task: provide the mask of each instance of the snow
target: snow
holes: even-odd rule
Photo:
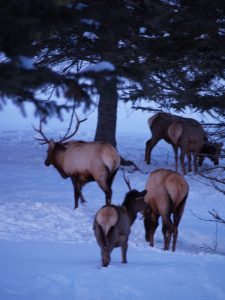
[[[33,59],[30,57],[20,55],[19,57],[18,55],[18,62],[19,66],[20,66],[25,69],[27,70],[31,70],[34,69],[33,63]]]
[[[104,195],[96,183],[90,183],[85,186],[84,193],[87,203],[76,210],[73,209],[73,194],[72,185],[69,180],[63,180],[53,167],[44,167],[46,147],[33,140],[34,133],[31,128],[8,127],[5,122],[0,132],[1,145],[0,150],[0,185],[1,189],[0,200],[0,300],[26,300],[77,299],[82,300],[113,299],[157,299],[190,300],[225,299],[225,226],[218,223],[217,234],[215,223],[202,221],[193,215],[209,219],[208,211],[214,209],[224,217],[224,195],[209,187],[199,175],[190,174],[185,177],[189,184],[190,190],[184,214],[180,225],[176,253],[162,251],[162,239],[161,226],[157,229],[154,248],[150,248],[144,238],[143,221],[138,217],[132,228],[127,256],[128,264],[121,264],[120,249],[115,249],[112,254],[111,264],[106,268],[101,267],[100,250],[95,240],[92,227],[94,215],[104,203]],[[145,142],[150,136],[147,121],[148,115],[141,113],[132,113],[128,117],[125,128],[118,127],[117,133],[118,149],[122,155],[134,161],[143,171],[148,172],[161,167],[174,169],[174,159],[171,147],[162,141],[154,149],[152,155],[152,165],[148,166],[143,162]],[[113,184],[113,203],[118,204],[122,202],[127,189],[123,179],[122,170],[119,170]],[[132,187],[143,191],[148,174],[128,173]],[[93,119],[87,125],[80,128],[77,139],[92,140],[94,133]],[[53,135],[54,128],[46,126],[47,136]],[[212,165],[207,159],[201,171]],[[146,123],[138,131],[137,124]],[[124,120],[119,113],[119,124]],[[136,126],[136,132],[131,125]]]
[[[100,23],[93,19],[84,18],[80,20],[81,22],[81,23],[92,26],[95,26],[95,28],[99,28],[100,27]]]
[[[177,299],[181,298],[185,300],[194,299],[224,299],[223,277],[224,273],[224,261],[221,256],[213,255],[191,255],[179,253],[174,254],[152,249],[129,249],[129,261],[127,265],[123,265],[118,262],[119,257],[114,255],[114,262],[107,268],[101,268],[96,259],[99,254],[96,244],[81,244],[73,245],[60,243],[34,242],[13,243],[6,241],[1,244],[0,253],[3,260],[1,264],[3,271],[0,275],[1,285],[1,299],[21,299],[25,300],[34,299],[129,299]],[[8,268],[14,264],[14,271]]]
[[[147,30],[147,28],[145,27],[140,27],[139,30],[140,35],[141,34],[145,34]]]
[[[96,34],[91,32],[86,31],[86,32],[83,33],[83,36],[88,39],[93,40],[97,39],[98,38]]]
[[[86,71],[93,72],[111,71],[115,71],[115,66],[111,63],[107,61],[102,61],[98,63],[96,63],[96,64],[89,67]]]
[[[77,2],[75,7],[76,7],[77,10],[82,10],[88,7],[89,6],[85,4],[80,2]]]

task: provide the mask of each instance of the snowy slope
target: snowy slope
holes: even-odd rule
[[[73,193],[70,181],[61,179],[58,173],[52,167],[46,168],[43,164],[46,148],[33,141],[33,131],[1,130],[0,135],[1,142],[0,153],[0,187],[1,191],[0,198],[0,300],[51,299],[122,299],[181,299],[225,299],[225,225],[218,225],[217,232],[215,223],[200,221],[193,213],[203,218],[209,218],[208,211],[215,208],[221,215],[225,215],[225,197],[202,182],[201,177],[191,174],[185,177],[191,187],[184,215],[179,228],[179,234],[176,253],[164,252],[162,248],[162,237],[160,225],[156,233],[156,248],[150,248],[144,239],[143,221],[138,218],[132,228],[129,244],[127,265],[121,265],[120,249],[113,250],[112,262],[108,268],[102,268],[100,262],[100,252],[94,237],[92,227],[94,214],[104,203],[104,194],[94,182],[85,185],[84,194],[88,204],[73,210]],[[161,141],[153,151],[153,164],[147,167],[143,161],[145,141],[149,136],[148,128],[144,134],[125,134],[118,132],[118,148],[122,155],[133,160],[144,171],[149,172],[159,167],[174,168],[174,160],[171,147]],[[121,203],[127,188],[123,180],[122,172],[120,169],[113,184],[113,203]],[[131,185],[138,189],[143,190],[148,174],[129,173]],[[91,139],[93,132],[81,131],[78,138]],[[211,164],[207,160],[204,169]]]

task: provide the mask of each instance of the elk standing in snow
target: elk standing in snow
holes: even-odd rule
[[[178,148],[182,149],[181,150],[180,158],[183,171],[184,175],[186,171],[184,164],[184,158],[186,154],[188,157],[188,171],[191,171],[191,153],[194,157],[194,171],[197,172],[197,157],[199,157],[199,164],[200,166],[205,157],[209,157],[214,163],[214,164],[218,164],[218,160],[220,153],[221,148],[221,144],[209,142],[203,129],[199,122],[191,118],[186,118],[166,113],[158,113],[148,119],[149,127],[153,136],[146,142],[145,159],[146,163],[149,164],[151,159],[151,152],[155,145],[162,139],[172,145],[174,150],[175,156],[176,172],[178,169]]]
[[[172,143],[175,155],[175,159],[176,171],[178,170],[178,148],[180,148],[180,160],[183,174],[186,174],[185,162],[184,160],[186,155],[188,159],[188,172],[192,172],[191,160],[192,162],[192,154],[194,159],[194,173],[197,173],[197,165],[198,167],[197,160],[199,155],[204,144],[204,132],[201,126],[197,126],[191,123],[183,125],[185,124],[174,122],[168,127],[168,135],[172,141]]]
[[[158,220],[161,215],[162,221],[162,229],[164,240],[164,250],[169,250],[169,247],[172,234],[173,237],[172,251],[175,251],[178,234],[178,227],[184,210],[185,204],[188,194],[189,187],[183,176],[177,172],[165,169],[158,169],[151,173],[146,184],[147,193],[144,199],[149,208],[144,217],[144,223],[146,235],[145,234],[146,240],[150,242],[150,246],[154,246],[154,234],[156,229],[158,225]],[[172,223],[171,216],[173,214],[173,221]]]
[[[96,239],[101,250],[102,266],[107,267],[110,262],[110,255],[112,251],[115,247],[121,247],[122,263],[127,263],[127,259],[126,255],[128,246],[128,240],[130,232],[130,229],[136,218],[138,212],[144,212],[147,207],[144,201],[144,197],[147,191],[146,190],[139,192],[133,189],[127,193],[121,206],[115,205],[108,205],[101,207],[96,214],[93,227]],[[128,184],[129,188],[131,186]]]
[[[111,186],[117,171],[120,164],[120,156],[115,148],[110,144],[102,142],[66,141],[76,134],[80,124],[83,120],[78,120],[76,115],[77,121],[76,128],[72,134],[68,135],[69,129],[61,140],[57,142],[48,139],[44,134],[42,130],[42,119],[39,129],[34,129],[43,137],[38,139],[43,144],[48,144],[48,149],[45,164],[47,166],[53,165],[64,179],[70,177],[74,188],[74,197],[75,201],[74,208],[78,208],[78,201],[81,197],[81,203],[85,202],[84,198],[81,191],[83,186],[88,182],[92,181],[96,181],[105,194],[105,199],[107,204],[111,204],[112,191]]]

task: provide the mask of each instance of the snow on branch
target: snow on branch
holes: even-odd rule
[[[98,63],[89,67],[86,71],[87,72],[98,72],[109,71],[111,72],[116,70],[115,66],[111,63],[107,61],[102,61]]]

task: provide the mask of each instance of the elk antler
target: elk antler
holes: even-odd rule
[[[67,131],[63,137],[63,138],[60,139],[59,143],[62,143],[74,136],[77,132],[81,123],[87,120],[87,118],[85,118],[81,120],[78,117],[74,109],[73,111],[70,122],[69,126],[67,130]],[[71,129],[72,123],[74,116],[75,114],[76,120],[76,125],[74,130],[70,135],[69,133]]]
[[[79,119],[75,111],[75,109],[74,107],[72,114],[69,126],[66,133],[65,134],[57,143],[62,143],[69,139],[76,134],[78,130],[81,123],[87,120],[87,118],[80,120]],[[46,144],[50,142],[50,139],[47,138],[43,132],[42,128],[42,124],[47,116],[46,114],[45,116],[41,118],[39,126],[39,128],[35,128],[33,125],[33,129],[43,137],[41,138],[34,138],[40,142],[40,144]],[[71,129],[73,121],[74,116],[75,114],[76,120],[76,125],[74,130],[70,135],[69,133]]]
[[[125,172],[123,169],[123,177],[125,182],[128,187],[129,190],[131,191],[132,190],[129,179],[125,176]]]
[[[42,124],[45,119],[48,116],[46,115],[44,116],[40,119],[39,127],[38,129],[33,126],[33,129],[43,137],[41,138],[37,138],[33,137],[37,140],[40,141],[40,144],[46,144],[50,142],[50,141],[45,135],[42,130]]]

